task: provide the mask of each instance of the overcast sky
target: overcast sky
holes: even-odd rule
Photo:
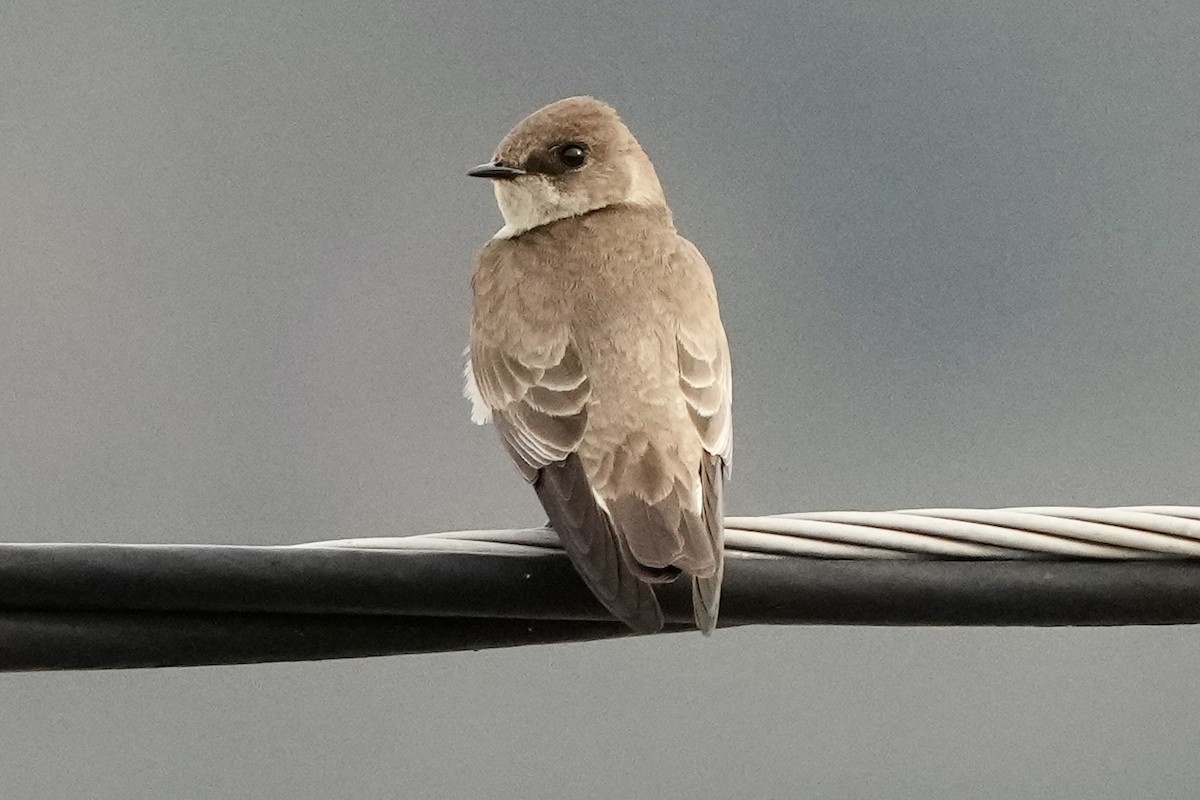
[[[567,94],[594,93],[617,107],[656,163],[680,227],[713,264],[735,361],[736,454],[730,513],[941,506],[1200,504],[1200,4],[1097,0],[969,3],[826,0],[751,4],[271,2],[44,3],[0,2],[0,537],[10,541],[266,543],[540,524],[544,517],[488,430],[472,427],[460,391],[471,257],[501,223],[488,186],[464,176],[525,113]],[[646,797],[1173,798],[1193,795],[1200,778],[1200,635],[1192,628],[1086,630],[810,628],[739,630],[531,649],[309,664],[0,676],[0,780],[8,798]]]

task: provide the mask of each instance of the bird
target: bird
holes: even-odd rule
[[[732,456],[732,376],[728,341],[721,319],[712,271],[698,249],[677,231],[656,171],[645,151],[611,105],[579,95],[552,103],[523,118],[500,142],[491,160],[468,171],[469,176],[490,179],[504,224],[477,254],[471,278],[472,303],[464,395],[471,401],[473,422],[495,424],[508,455],[534,490],[572,564],[596,598],[612,614],[639,634],[661,631],[665,618],[653,586],[685,576],[691,582],[694,625],[709,636],[717,624],[724,564],[723,494]]]

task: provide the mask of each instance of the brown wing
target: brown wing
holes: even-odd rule
[[[631,568],[632,558],[624,548],[624,541],[614,530],[611,518],[599,506],[578,455],[572,453],[563,461],[547,465],[540,470],[534,486],[540,501],[571,560],[594,594],[608,610],[636,631],[647,633],[657,632],[663,627],[664,618],[653,589]]]
[[[632,560],[604,510],[600,506],[575,451],[587,428],[591,387],[575,345],[564,333],[559,339],[519,354],[496,347],[473,335],[470,369],[481,401],[490,409],[505,447],[526,480],[532,483],[553,527],[570,559],[592,592],[611,613],[639,632],[656,632],[664,626],[662,613],[652,588],[640,580],[631,567]]]
[[[732,463],[732,379],[728,343],[720,318],[710,271],[702,256],[690,242],[682,241],[685,245],[677,255],[686,271],[698,273],[698,296],[680,316],[677,332],[677,349],[680,385],[692,420],[707,452],[719,457],[726,475]]]
[[[591,394],[591,388],[576,349],[565,335],[532,352],[516,353],[474,339],[471,348],[471,370],[482,402],[491,410],[505,446],[525,478],[532,483],[541,467],[562,461],[577,448],[587,426],[587,402]]]
[[[687,306],[694,312],[681,314],[677,334],[679,382],[691,419],[706,451],[700,469],[703,523],[716,558],[716,568],[713,574],[695,576],[693,582],[693,607],[697,626],[708,635],[714,629],[719,611],[720,591],[723,574],[723,485],[732,464],[732,373],[727,338],[720,321],[710,270],[698,250],[685,240],[677,256],[681,261],[681,269],[694,276],[699,283],[699,302]]]

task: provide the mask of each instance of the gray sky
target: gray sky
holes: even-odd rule
[[[501,223],[488,187],[464,176],[520,117],[552,99],[590,92],[616,105],[657,164],[680,227],[713,263],[734,354],[737,442],[731,513],[930,506],[1200,504],[1200,46],[1200,6],[1190,2],[827,2],[740,4],[550,3],[212,2],[0,3],[0,484],[0,536],[9,541],[292,543],[311,539],[541,524],[541,513],[488,430],[471,427],[460,390],[471,256]],[[7,796],[25,798],[654,797],[1171,798],[1191,795],[1200,777],[1200,642],[1194,629],[1032,630],[831,628],[757,629],[534,649],[313,664],[0,676],[0,769]]]

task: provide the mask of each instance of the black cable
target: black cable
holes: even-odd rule
[[[395,551],[284,547],[20,544],[0,546],[0,670],[83,669],[245,663],[449,651],[611,638],[631,635],[595,602],[560,551],[496,553]],[[1200,623],[1200,560],[1101,561],[1097,560],[864,560],[734,556],[728,558],[721,616],[722,627],[757,624],[984,625],[1107,625]],[[690,628],[690,590],[680,583],[662,587],[661,598],[673,631]]]

